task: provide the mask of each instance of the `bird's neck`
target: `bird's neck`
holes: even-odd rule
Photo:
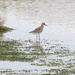
[[[44,28],[44,25],[41,25],[41,28]]]

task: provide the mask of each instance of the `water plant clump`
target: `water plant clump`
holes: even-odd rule
[[[0,18],[0,30],[2,30],[5,23],[5,17],[4,19],[1,15]]]
[[[4,33],[8,31],[12,30],[14,29],[4,26],[4,25],[6,21],[6,18],[5,18],[1,16],[0,17],[0,33]]]

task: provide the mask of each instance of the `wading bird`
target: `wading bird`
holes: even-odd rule
[[[36,34],[36,43],[37,41],[37,35],[39,35],[39,42],[40,40],[40,34],[43,30],[44,26],[48,26],[43,22],[40,27],[37,28],[30,32],[28,33]]]

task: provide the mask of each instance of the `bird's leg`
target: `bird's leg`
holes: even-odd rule
[[[39,43],[40,41],[40,34],[36,35],[36,43]]]
[[[40,41],[40,33],[39,35],[39,43]]]
[[[37,35],[37,39],[36,43],[39,44],[40,44],[40,34]]]
[[[37,41],[37,34],[36,36],[36,43]]]

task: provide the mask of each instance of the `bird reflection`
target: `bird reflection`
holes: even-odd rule
[[[42,49],[41,50],[44,48],[40,45],[31,45],[30,47],[35,49],[36,50]]]
[[[41,43],[36,43],[30,46],[30,48],[31,48],[37,52],[43,53],[43,49],[42,45],[39,44]]]

